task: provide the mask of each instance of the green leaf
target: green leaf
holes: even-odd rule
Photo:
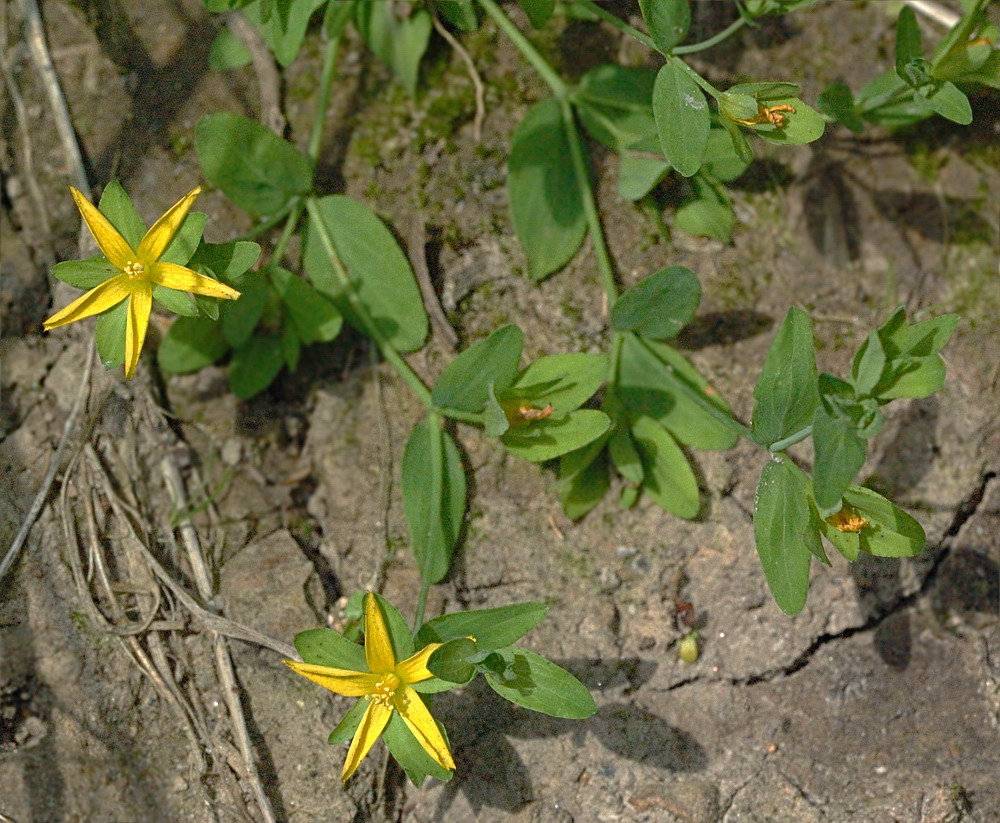
[[[444,369],[433,388],[431,396],[434,404],[440,408],[451,408],[476,414],[482,411],[488,400],[489,387],[491,383],[503,390],[511,385],[517,375],[523,343],[523,333],[516,325],[507,325],[496,330],[487,338],[474,344],[455,357]]]
[[[690,177],[698,171],[704,159],[710,127],[710,111],[703,92],[676,60],[670,60],[658,71],[653,92],[654,115],[661,146],[668,161],[682,176]]]
[[[641,457],[632,438],[630,431],[626,428],[619,426],[614,430],[608,441],[608,450],[613,464],[618,472],[631,484],[637,486],[643,483],[645,476]]]
[[[644,197],[665,178],[671,168],[668,162],[646,157],[632,157],[627,151],[620,156],[618,186],[619,193],[623,198],[633,201],[637,201]]]
[[[133,250],[137,248],[146,232],[146,225],[139,215],[131,199],[117,180],[112,180],[104,189],[98,206],[99,210],[122,236]]]
[[[427,667],[436,677],[450,684],[463,684],[474,678],[477,672],[476,666],[468,662],[468,658],[474,655],[479,651],[475,641],[465,637],[461,637],[447,642],[433,652],[428,660]]]
[[[608,369],[608,358],[603,354],[565,353],[541,357],[531,363],[517,378],[507,391],[510,396],[539,405],[552,404],[553,415],[557,417],[577,409],[597,391],[605,380]]]
[[[205,177],[223,191],[232,202],[244,210],[257,215],[274,215],[281,211],[292,197],[306,195],[312,186],[312,172],[308,159],[292,145],[254,121],[235,113],[221,112],[202,116],[195,129],[195,145]]]
[[[267,270],[272,284],[286,306],[299,333],[299,337],[304,343],[325,342],[335,339],[339,333],[342,326],[342,317],[333,304],[308,283],[288,270],[276,266]]]
[[[219,323],[203,318],[193,318],[181,317],[171,325],[159,346],[157,353],[158,362],[162,370],[169,374],[189,373],[200,369],[220,359],[230,348],[223,335]]]
[[[187,266],[201,242],[204,229],[207,222],[207,215],[199,212],[191,212],[187,216],[172,239],[170,244],[158,260],[183,266]]]
[[[887,356],[878,332],[874,331],[869,334],[852,361],[851,382],[856,393],[860,396],[869,395],[880,381],[887,364]]]
[[[724,413],[731,415],[730,407],[691,364],[678,352],[667,344],[637,338],[627,332],[623,337],[616,392],[629,417],[647,416],[660,422],[682,443],[693,448],[708,450],[724,450],[733,447],[738,437],[731,429],[712,417],[678,388],[677,381],[682,382]]]
[[[755,403],[751,429],[754,441],[768,448],[773,444],[794,434],[811,424],[819,402],[819,398],[811,319],[805,312],[793,307],[787,313],[770,347],[766,361],[754,390]]]
[[[157,285],[153,288],[152,296],[155,301],[169,310],[182,316],[193,317],[199,316],[198,307],[187,293]]]
[[[549,419],[533,422],[522,428],[510,428],[501,439],[508,451],[518,457],[533,462],[542,462],[580,448],[601,436],[610,426],[611,421],[604,413],[596,410],[585,409],[572,412],[565,417],[557,419]]]
[[[435,418],[430,417],[416,427],[407,442],[402,463],[402,494],[405,512],[411,535],[411,545],[423,580],[432,583],[438,582],[448,573],[452,552],[457,542],[466,503],[466,482],[459,451],[451,437],[442,431]]]
[[[589,71],[584,75],[571,97],[581,123],[593,138],[624,155],[630,148],[639,150],[637,144],[656,139],[656,126],[652,109],[652,97],[656,74],[651,69],[604,64]],[[643,145],[642,151],[659,149]]]
[[[251,64],[252,57],[249,51],[240,39],[228,28],[222,28],[212,43],[209,53],[208,60],[209,66],[213,71],[222,72],[230,71]]]
[[[312,15],[327,0],[296,0],[289,2],[278,1],[278,13],[264,14],[263,4],[254,3],[245,7],[242,13],[260,29],[261,33],[271,50],[282,66],[289,66],[298,55]]]
[[[558,489],[563,510],[567,517],[574,520],[581,518],[595,506],[604,496],[610,486],[606,454],[604,450],[605,439],[601,437],[580,449],[561,456],[560,461]]]
[[[853,95],[849,87],[845,83],[838,82],[830,84],[819,96],[818,101],[821,110],[855,133],[861,133],[864,128],[864,123],[856,109]]]
[[[841,531],[826,521],[821,522],[822,533],[837,549],[849,559],[851,554],[856,558],[859,549],[872,555],[886,557],[905,557],[914,556],[922,551],[926,542],[926,536],[919,522],[884,497],[869,489],[852,485],[845,492],[843,498],[844,511],[852,515],[860,515],[866,521],[859,531]]]
[[[351,741],[369,705],[370,699],[364,698],[358,700],[344,716],[328,737],[328,745],[336,745]]]
[[[447,782],[454,775],[452,771],[444,769],[431,758],[403,721],[399,713],[393,711],[383,734],[383,738],[390,752],[404,770],[410,781],[419,788],[428,776]],[[444,737],[448,740],[443,727],[435,718],[436,724]],[[416,699],[425,700],[422,696]]]
[[[127,318],[127,312],[130,298],[126,298],[115,306],[104,311],[98,316],[95,326],[95,337],[99,356],[105,368],[113,368],[123,365],[125,360],[125,341]]]
[[[260,247],[257,243],[246,241],[235,241],[230,243],[216,244],[202,243],[188,262],[188,267],[203,272],[209,272],[221,281],[236,286],[240,277],[255,264],[260,254]]]
[[[89,290],[111,278],[122,273],[101,255],[93,258],[60,262],[51,269],[51,274],[58,279],[76,288]]]
[[[469,33],[478,30],[479,22],[476,5],[470,0],[434,0],[434,5],[441,15],[445,19],[453,26],[463,32]]]
[[[813,439],[815,454],[813,481],[816,502],[821,516],[826,517],[840,510],[842,495],[863,465],[867,454],[867,445],[864,439],[858,435],[850,420],[843,417],[834,416],[822,403],[816,412],[813,424]]]
[[[819,139],[825,131],[825,120],[817,111],[796,97],[786,97],[768,101],[767,106],[782,105],[791,105],[794,111],[784,113],[787,119],[786,125],[781,128],[777,128],[769,124],[754,126],[753,130],[760,137],[766,141],[780,145],[803,145]]]
[[[484,433],[489,437],[499,437],[510,429],[510,423],[504,409],[500,404],[496,397],[492,382],[488,387],[488,394],[486,407],[483,412]]]
[[[577,719],[589,717],[595,713],[596,706],[590,693],[582,683],[565,670],[541,656],[523,648],[508,647],[496,651],[492,656],[494,664],[493,670],[484,671],[486,680],[490,687],[502,697],[522,707],[554,717]]]
[[[310,208],[309,228],[305,245],[304,264],[309,277],[320,292],[330,297],[344,316],[361,331],[365,331],[364,324],[351,308],[334,265],[338,257],[346,269],[352,289],[380,331],[398,351],[409,352],[420,348],[427,337],[429,326],[421,295],[409,262],[385,224],[362,203],[342,195],[332,195],[316,201],[316,209]]]
[[[903,6],[899,14],[896,27],[895,50],[895,61],[897,74],[905,81],[906,77],[903,73],[903,68],[913,57],[922,57],[923,52],[921,35],[915,12],[908,6]]]
[[[364,672],[368,671],[364,649],[361,645],[351,642],[334,630],[327,628],[318,628],[296,633],[294,640],[295,649],[306,663],[353,671]]]
[[[972,109],[968,97],[956,86],[950,82],[946,81],[932,86],[918,89],[915,93],[915,102],[922,104],[943,117],[960,125],[969,125],[973,119]]]
[[[632,422],[632,433],[639,451],[643,458],[644,476],[644,489],[663,509],[679,517],[690,519],[696,517],[701,508],[698,484],[688,459],[666,428],[651,418],[641,417]]]
[[[612,327],[620,331],[632,331],[643,337],[657,339],[673,338],[692,320],[701,299],[701,285],[696,275],[687,267],[675,265],[661,270],[643,279],[623,293],[614,306],[611,313]]]
[[[738,154],[727,130],[719,127],[712,127],[709,133],[702,172],[707,172],[718,181],[725,182],[736,180],[745,172],[749,165],[749,161]]]
[[[793,615],[801,611],[805,604],[808,592],[810,559],[813,552],[822,552],[817,524],[810,512],[807,481],[786,457],[774,456],[764,467],[757,486],[754,502],[754,528],[756,547],[768,586],[777,604],[786,614]]]
[[[479,650],[492,650],[502,648],[515,642],[532,630],[547,615],[548,607],[541,603],[527,602],[496,608],[466,611],[443,615],[426,622],[416,634],[416,644],[422,648],[430,643],[443,643],[474,635]]]
[[[519,4],[526,13],[533,28],[538,29],[543,27],[551,17],[555,6],[555,0],[518,0]]]
[[[688,0],[639,0],[640,9],[656,48],[662,53],[667,54],[685,39],[691,24],[691,12]]]
[[[401,15],[394,2],[361,2],[356,5],[355,20],[358,31],[373,52],[393,70],[411,96],[415,95],[418,80],[419,64],[427,48],[433,21],[425,9],[409,9]]]
[[[225,339],[230,346],[237,348],[243,345],[250,337],[264,312],[269,297],[267,284],[263,273],[257,272],[251,277],[246,277],[241,285],[242,290],[240,298],[224,307],[220,323]]]
[[[296,372],[301,352],[302,343],[299,331],[293,318],[291,317],[284,317],[281,332],[281,346],[284,359],[286,365],[291,372]]]
[[[912,356],[921,357],[936,354],[947,344],[960,318],[958,314],[948,314],[932,318],[906,327],[902,338],[901,353]]]
[[[261,392],[271,384],[281,370],[284,364],[284,357],[279,338],[254,336],[234,351],[229,370],[229,387],[239,399],[247,399]]]
[[[731,205],[710,186],[696,186],[699,196],[683,204],[677,208],[674,219],[674,227],[694,236],[704,236],[729,245],[732,241],[732,234],[735,223],[735,216]],[[694,180],[698,180],[697,175]]]
[[[580,189],[590,182],[577,180],[559,101],[549,98],[532,106],[513,134],[508,165],[508,192],[513,227],[527,258],[529,275],[534,280],[540,280],[565,265],[576,253],[586,233],[586,221]]]
[[[871,393],[883,401],[900,398],[922,398],[934,393],[943,387],[946,375],[944,360],[937,354],[925,357],[901,357],[893,361],[877,387]]]

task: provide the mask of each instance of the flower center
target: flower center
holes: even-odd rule
[[[142,262],[134,261],[130,261],[125,264],[123,271],[130,279],[138,279],[145,276],[145,266]]]
[[[377,682],[372,695],[372,699],[378,704],[388,708],[392,708],[392,700],[398,687],[401,682],[400,678],[394,673],[390,672],[383,675]]]

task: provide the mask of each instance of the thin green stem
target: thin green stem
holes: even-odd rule
[[[531,43],[521,32],[497,4],[494,0],[476,0],[479,4],[517,48],[550,87],[557,98],[564,98],[568,92],[568,87]]]
[[[708,400],[702,393],[693,387],[685,380],[677,374],[673,366],[665,363],[665,371],[664,375],[678,391],[697,405],[706,413],[720,423],[738,435],[752,441],[750,428],[728,413],[719,408]]]
[[[596,16],[614,26],[632,38],[655,50],[658,50],[652,38],[648,35],[624,21],[591,0],[584,0],[583,5]]]
[[[613,306],[618,296],[612,263],[595,201],[583,145],[576,124],[572,109],[567,99],[560,99],[560,105],[576,179],[583,204],[589,232],[604,290],[607,296],[609,308]]]
[[[429,590],[431,583],[422,579],[418,595],[414,618],[413,631],[413,636],[415,638],[423,622]]]
[[[483,417],[482,413],[470,412],[450,407],[442,407],[438,406],[437,410],[440,414],[448,418],[478,425],[483,425]]]
[[[335,24],[333,34],[327,40],[319,87],[316,93],[314,119],[307,152],[314,169],[321,150],[325,119],[332,87],[332,83],[336,72],[337,57],[340,35],[344,27],[343,23]],[[349,7],[350,3],[343,6]]]
[[[289,212],[289,208],[283,208],[279,213],[265,219],[253,227],[247,232],[235,238],[234,242],[252,240],[272,228],[285,219]]]
[[[703,41],[685,46],[679,46],[671,50],[673,55],[682,55],[695,53],[709,49],[726,40],[748,23],[748,19],[740,17],[724,29],[713,36]]]
[[[286,247],[300,220],[304,206],[301,199],[297,199],[287,219],[281,235],[270,257],[270,264],[280,264],[285,252]]]
[[[364,327],[363,331],[374,340],[385,358],[395,369],[428,410],[433,410],[434,406],[430,391],[399,353],[377,325],[358,296],[326,226],[314,197],[309,197],[306,201],[306,207],[312,220],[311,227],[315,232],[332,264],[334,272],[340,284],[343,296],[349,303]]]
[[[768,449],[773,453],[780,452],[795,444],[804,440],[812,434],[813,427],[810,425],[772,444]]]
[[[699,74],[695,71],[683,60],[676,57],[668,58],[682,68],[705,92],[717,100],[720,100],[723,93],[710,84]]]

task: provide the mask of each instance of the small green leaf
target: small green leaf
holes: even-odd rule
[[[104,189],[98,207],[100,211],[133,249],[137,248],[146,231],[146,225],[139,215],[131,199],[117,180],[112,180]]]
[[[732,235],[735,224],[735,217],[731,204],[712,187],[704,185],[700,186],[696,185],[697,197],[684,203],[676,209],[673,226],[691,235],[707,237],[729,245],[732,241]],[[693,181],[698,181],[699,176],[695,176]]]
[[[229,380],[230,388],[239,399],[247,399],[266,389],[278,375],[284,364],[284,357],[279,338],[254,336],[234,351],[229,370]]]
[[[871,394],[883,401],[900,398],[922,398],[934,393],[943,387],[946,375],[945,363],[940,356],[936,354],[925,357],[902,357],[895,359]]]
[[[767,447],[802,430],[812,422],[819,400],[811,320],[807,314],[794,307],[788,311],[770,347],[766,361],[754,390],[755,404],[752,419],[752,436],[755,442]]]
[[[640,9],[656,48],[662,53],[667,54],[685,39],[691,24],[691,12],[688,0],[639,0]]]
[[[574,520],[581,518],[595,506],[604,496],[609,488],[610,482],[603,439],[599,438],[581,449],[564,455],[560,459],[560,478],[558,486],[561,505],[566,516]]]
[[[810,560],[813,552],[821,552],[818,525],[811,515],[807,481],[787,458],[775,456],[764,467],[757,486],[754,502],[754,528],[756,547],[769,589],[778,605],[786,614],[793,615],[801,611],[805,604],[808,592]]]
[[[270,49],[283,67],[290,65],[298,55],[312,15],[327,0],[296,0],[289,2],[278,0],[277,13],[266,14],[264,3],[251,3],[243,8],[242,13],[259,28]]]
[[[608,441],[608,450],[613,464],[618,472],[630,483],[636,486],[643,484],[645,476],[641,457],[632,438],[630,431],[626,428],[619,426],[614,431]]]
[[[704,93],[674,58],[668,62],[658,71],[653,92],[654,115],[661,146],[668,161],[682,176],[690,177],[698,171],[704,159],[710,127],[710,112]]]
[[[477,413],[482,411],[488,400],[489,385],[494,385],[505,390],[514,380],[518,370],[523,343],[523,333],[516,325],[507,325],[496,330],[487,338],[474,344],[455,357],[444,369],[432,390],[432,400],[438,408],[452,408],[466,412]]]
[[[813,477],[815,497],[821,516],[826,517],[838,511],[841,506],[842,495],[863,465],[867,454],[867,445],[864,439],[858,435],[850,420],[832,415],[822,403],[816,412],[813,424],[813,439],[815,454]]]
[[[851,383],[859,396],[869,395],[880,381],[887,364],[886,352],[877,331],[872,331],[867,337],[853,359],[851,373]]]
[[[302,344],[300,334],[296,326],[294,319],[290,317],[285,317],[283,321],[281,333],[281,344],[282,352],[287,368],[292,372],[296,371],[298,366]]]
[[[450,684],[463,684],[471,680],[477,674],[477,668],[467,660],[479,651],[475,641],[465,637],[461,637],[447,642],[433,652],[428,660],[427,667],[436,677]]]
[[[527,258],[529,275],[534,280],[540,280],[565,265],[576,253],[586,233],[586,223],[580,187],[589,185],[589,181],[578,181],[572,161],[572,156],[559,101],[549,98],[532,106],[513,134],[508,164],[508,192],[512,220],[515,232]]]
[[[508,647],[494,652],[495,659],[502,660],[502,666],[496,664],[494,670],[483,671],[490,688],[502,697],[519,706],[554,717],[563,717],[576,720],[591,716],[598,709],[587,687],[567,671],[541,656],[525,649]]]
[[[230,71],[250,64],[252,60],[250,52],[240,39],[228,28],[222,28],[212,43],[209,53],[208,60],[209,66],[213,71],[222,72]]]
[[[333,304],[308,283],[288,270],[276,266],[268,269],[268,274],[275,289],[288,309],[298,331],[301,341],[305,343],[326,342],[336,338],[342,326],[342,317]]]
[[[104,311],[98,317],[95,326],[95,338],[100,359],[105,368],[113,368],[123,365],[125,360],[125,342],[128,306],[131,298],[127,298],[114,306]]]
[[[344,716],[328,737],[328,745],[336,745],[351,741],[369,705],[370,699],[364,698],[356,701],[348,712]]]
[[[434,0],[434,5],[440,13],[443,18],[460,31],[468,33],[478,30],[479,20],[477,12],[477,6],[470,0]]]
[[[411,96],[416,94],[420,62],[428,47],[432,21],[427,9],[407,7],[405,13],[392,2],[361,2],[356,4],[355,21],[358,31],[374,53],[393,70]]]
[[[367,605],[367,598],[374,598],[384,619],[386,629],[388,633],[395,661],[399,662],[407,659],[413,655],[415,647],[411,631],[407,622],[393,604],[377,593],[369,592],[365,596],[365,605]]]
[[[230,348],[223,335],[219,323],[203,318],[193,318],[181,317],[172,324],[161,342],[157,352],[158,363],[164,372],[172,374],[189,373],[200,369],[220,359]]]
[[[260,246],[254,242],[244,241],[235,241],[230,243],[218,244],[202,243],[187,264],[192,269],[209,272],[218,279],[231,285],[237,285],[240,277],[256,262],[260,254]]]
[[[483,412],[484,433],[489,437],[500,437],[511,428],[505,411],[497,399],[493,383],[488,386],[488,394],[486,407]]]
[[[182,316],[193,317],[199,316],[198,307],[187,293],[161,286],[154,286],[152,296],[155,301],[169,310]]]
[[[549,460],[580,448],[601,436],[610,426],[611,421],[604,413],[596,410],[585,409],[574,411],[562,418],[532,422],[521,428],[511,428],[500,438],[508,451],[518,457],[533,462]]]
[[[859,549],[875,556],[890,557],[910,557],[920,553],[925,546],[926,536],[919,522],[884,497],[869,489],[852,485],[843,494],[843,506],[848,514],[861,516],[865,522],[858,531],[840,531],[826,520],[821,523],[823,534],[845,556],[852,554],[856,557]]]
[[[625,67],[606,63],[588,71],[572,94],[572,99],[581,123],[594,139],[624,155],[628,149],[643,151],[658,151],[658,147],[644,144],[649,140],[656,141],[656,126],[652,109],[652,97],[656,73],[645,67]]]
[[[296,634],[294,640],[295,649],[306,663],[347,670],[363,672],[368,670],[363,646],[349,641],[336,631],[326,628],[317,628]]]
[[[308,159],[293,146],[256,122],[235,113],[221,112],[202,116],[195,129],[195,145],[205,177],[223,191],[233,203],[252,214],[273,215],[281,211],[292,197],[305,195],[312,187],[312,172]]]
[[[186,267],[201,243],[204,228],[207,222],[207,215],[199,212],[191,212],[187,216],[172,239],[170,244],[158,259],[163,262],[172,263]]]
[[[242,291],[239,299],[226,305],[222,313],[220,323],[226,341],[233,349],[241,346],[249,339],[264,312],[269,297],[267,284],[263,274],[258,272],[251,277],[246,278],[241,285]]]
[[[518,0],[519,4],[526,13],[533,28],[538,29],[543,27],[551,17],[555,6],[555,0]]]
[[[895,44],[895,58],[896,70],[902,79],[907,79],[903,74],[903,68],[913,57],[922,57],[923,51],[921,34],[914,10],[905,4],[900,11],[897,22]]]
[[[696,275],[687,267],[675,265],[661,270],[645,278],[624,292],[615,304],[611,313],[612,326],[618,331],[632,331],[645,338],[664,339],[675,337],[693,318],[701,298],[701,285]]]
[[[442,431],[435,418],[430,417],[416,427],[407,442],[402,463],[402,494],[405,512],[411,536],[411,547],[423,580],[432,583],[440,581],[448,573],[452,552],[457,542],[466,504],[466,482],[459,451],[451,437]]]
[[[817,111],[795,96],[768,101],[767,106],[782,105],[791,105],[794,111],[784,113],[787,119],[786,125],[780,128],[769,125],[754,126],[753,130],[761,139],[780,145],[803,145],[819,139],[825,131],[825,120]]]
[[[670,165],[666,160],[644,157],[634,157],[627,151],[620,156],[618,186],[619,193],[623,198],[633,201],[639,200],[645,196],[666,177],[670,170]]]
[[[856,109],[853,95],[849,87],[843,83],[838,82],[830,84],[819,96],[818,101],[821,110],[855,133],[861,133],[864,128],[864,123]]]
[[[748,167],[749,161],[737,153],[726,129],[718,127],[712,127],[709,133],[702,172],[707,172],[715,179],[722,182],[729,182],[740,178]]]
[[[497,608],[457,612],[432,619],[422,626],[416,636],[418,645],[422,647],[435,642],[443,643],[473,635],[480,650],[492,650],[502,648],[515,642],[532,630],[547,615],[548,607],[538,602],[526,602]]]
[[[51,274],[58,279],[76,288],[89,290],[111,278],[122,273],[116,268],[102,256],[81,260],[76,260],[61,262],[55,265],[51,270]]]
[[[404,770],[409,780],[418,788],[428,776],[447,782],[455,772],[442,768],[426,751],[406,725],[399,713],[393,711],[383,734],[383,738],[390,752]],[[447,737],[443,726],[435,719],[435,723],[447,742]],[[426,700],[421,695],[417,699]]]
[[[364,332],[364,324],[351,308],[335,269],[338,256],[346,269],[353,291],[381,332],[398,351],[409,352],[420,348],[427,337],[429,326],[421,295],[409,262],[385,224],[362,203],[342,195],[326,196],[310,205],[310,219],[304,254],[304,265],[310,279],[320,292],[330,297],[340,311],[355,327]]]
[[[641,416],[632,423],[632,432],[638,449],[643,458],[644,476],[644,490],[665,510],[679,517],[690,519],[696,517],[701,508],[698,484],[688,459],[666,428],[651,418]]]
[[[582,353],[565,353],[541,357],[531,363],[517,378],[506,393],[520,400],[529,401],[535,405],[553,405],[553,415],[557,417],[577,409],[598,390],[606,378],[609,362],[605,355]]]
[[[969,125],[973,119],[972,109],[968,97],[956,86],[950,82],[946,81],[931,86],[918,89],[915,94],[914,100],[947,119],[960,125]]]

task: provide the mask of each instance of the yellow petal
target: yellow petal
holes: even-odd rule
[[[47,319],[43,324],[46,331],[98,314],[118,304],[130,294],[131,288],[131,281],[126,275],[122,274],[108,280],[92,289],[70,304]]]
[[[129,302],[126,328],[125,377],[130,380],[135,372],[146,335],[151,310],[152,298],[152,284],[145,280],[133,280],[131,295]]]
[[[370,671],[376,673],[384,673],[392,671],[395,665],[395,658],[385,621],[375,595],[370,592],[366,595],[365,606],[365,646],[366,660]]]
[[[346,781],[351,777],[383,731],[388,723],[392,713],[392,709],[373,700],[369,704],[352,740],[342,772],[342,780]]]
[[[431,654],[443,644],[439,643],[432,643],[395,667],[395,672],[404,683],[418,683],[434,676],[427,668],[427,663]]]
[[[163,214],[146,233],[136,250],[138,260],[146,264],[153,263],[164,253],[186,217],[195,200],[202,191],[199,185],[182,198]]]
[[[123,269],[127,263],[135,259],[136,255],[127,242],[112,225],[105,216],[84,197],[80,191],[71,186],[70,190],[76,205],[102,253],[118,269]]]
[[[314,664],[285,660],[285,664],[298,674],[337,694],[350,697],[364,697],[373,693],[378,676],[373,674],[340,669]]]
[[[148,267],[150,280],[159,285],[177,290],[233,300],[239,298],[240,292],[218,281],[200,274],[186,267],[171,263],[160,262],[152,264]]]
[[[455,770],[455,764],[446,742],[431,714],[418,694],[412,689],[403,685],[397,690],[393,700],[395,707],[410,730],[430,757],[444,769]]]

